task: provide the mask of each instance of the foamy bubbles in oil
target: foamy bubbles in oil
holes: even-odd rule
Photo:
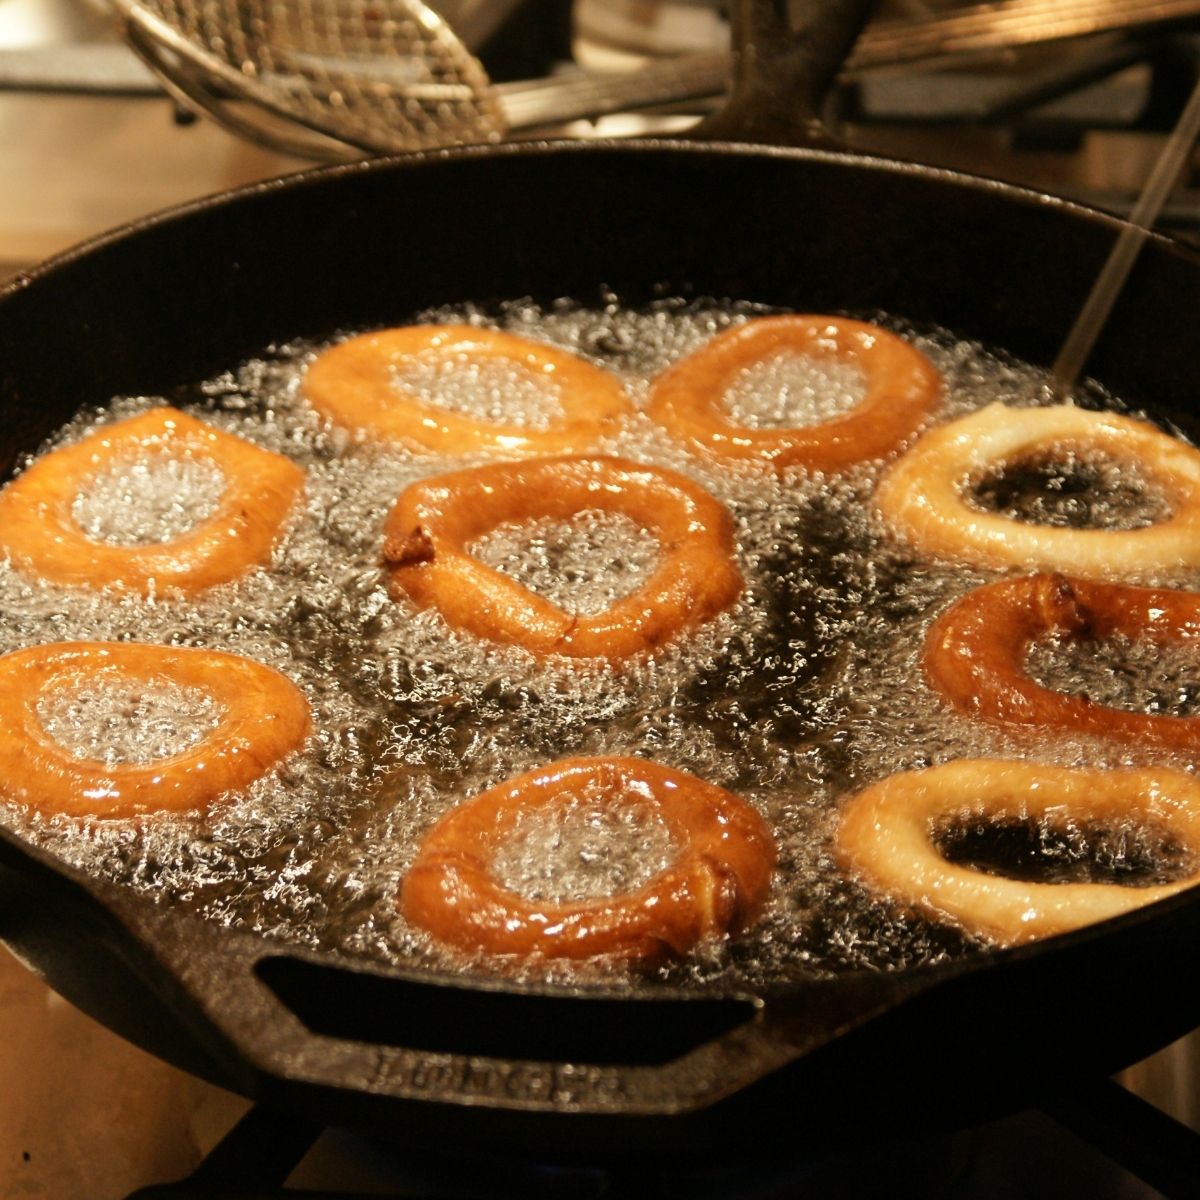
[[[419,355],[397,364],[392,371],[392,383],[398,392],[413,396],[424,404],[487,422],[544,431],[563,417],[558,385],[550,376],[501,359],[471,360],[468,355],[424,357]]]
[[[1051,453],[1025,457],[971,481],[964,493],[972,506],[1015,520],[1062,528],[1128,530],[1147,527],[1165,519],[1171,511],[1166,498],[1137,463],[1119,461],[1094,451],[1083,452],[1072,446],[1062,446]]]
[[[502,524],[468,547],[471,554],[573,615],[593,616],[639,588],[648,580],[662,554],[657,540],[626,516],[587,509],[569,521],[537,521]]]
[[[1029,676],[1044,686],[1066,694],[1085,697],[1095,703],[1120,710],[1176,717],[1200,716],[1200,670],[1194,650],[1185,644],[1159,644],[1115,635],[1104,639],[1049,639],[1032,644],[1027,655],[1025,668]]]
[[[584,900],[635,890],[667,867],[679,850],[656,809],[637,795],[610,795],[591,783],[557,809],[540,808],[520,815],[513,831],[492,861],[492,872],[502,885],[525,897],[558,903]]]
[[[1168,831],[1155,825],[1127,822],[1084,824],[1071,820],[1022,820],[981,818],[938,823],[933,840],[949,861],[984,873],[1041,883],[1078,884],[1104,884],[1144,887],[1168,885],[1195,872],[1198,858],[1196,851],[1185,847]]]
[[[866,379],[856,365],[799,354],[774,354],[740,371],[725,394],[723,408],[729,421],[753,429],[772,429],[813,425],[845,416],[866,394]]]
[[[216,511],[227,485],[224,473],[211,459],[172,456],[165,453],[149,453],[114,462],[92,476],[87,487],[76,496],[71,509],[72,517],[89,539],[120,546],[145,546],[179,537],[208,519]]]
[[[129,764],[143,765],[189,750],[215,730],[223,717],[223,707],[204,691],[164,681],[147,687],[113,674],[102,674],[86,685],[47,688],[37,705],[37,715],[44,730],[73,756],[103,763],[107,767]]]
[[[1060,739],[1019,742],[946,711],[925,685],[918,660],[927,624],[954,598],[992,575],[922,560],[883,530],[869,501],[883,464],[869,462],[835,480],[699,459],[640,414],[596,449],[685,472],[730,507],[746,589],[732,610],[649,659],[614,666],[549,660],[454,633],[437,614],[390,595],[381,565],[382,525],[400,490],[414,481],[486,460],[427,456],[362,443],[320,424],[301,396],[303,368],[320,346],[286,344],[170,399],[207,423],[293,459],[307,471],[306,490],[269,564],[201,596],[120,597],[42,584],[0,563],[0,651],[77,638],[200,646],[245,655],[289,675],[313,705],[314,733],[306,749],[250,788],[201,814],[79,825],[7,807],[3,820],[69,862],[218,923],[373,961],[473,968],[400,918],[395,896],[422,837],[444,813],[486,788],[567,755],[639,755],[736,791],[764,815],[778,839],[780,865],[766,912],[753,929],[651,974],[685,987],[725,979],[755,987],[858,967],[898,968],[967,952],[980,940],[880,902],[837,871],[830,849],[839,798],[893,772],[969,756],[1023,754],[1071,766],[1143,761],[1142,752]],[[564,348],[617,373],[640,408],[653,375],[731,324],[768,311],[743,303],[664,301],[645,309],[524,302],[414,314],[414,320],[488,325]],[[538,897],[587,896],[645,881],[675,850],[653,812],[579,796],[554,818],[532,815],[495,866],[513,888]],[[625,518],[587,514],[569,527],[543,521],[496,529],[474,549],[487,563],[580,613],[639,587],[661,551]],[[190,696],[166,691],[50,697],[41,715],[55,736],[85,756],[165,755],[202,737],[212,714]],[[170,538],[211,511],[217,479],[151,461],[90,485],[75,516],[97,540]],[[834,364],[779,358],[742,375],[724,403],[749,424],[805,423],[845,412],[862,381]],[[946,382],[938,422],[998,401],[1016,405],[1047,403],[1042,373],[942,333],[920,332],[870,313],[930,356]],[[396,374],[396,383],[441,406],[508,423],[550,423],[558,410],[553,387],[499,363],[456,372],[419,363]],[[80,417],[60,433],[59,443],[164,401],[136,396]],[[482,963],[476,969],[579,978],[576,967]]]

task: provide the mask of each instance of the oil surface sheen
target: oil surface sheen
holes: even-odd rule
[[[319,422],[300,395],[302,372],[320,345],[280,345],[227,373],[167,397],[125,397],[80,415],[54,439],[54,446],[166,401],[223,430],[290,457],[307,471],[306,491],[269,566],[198,597],[124,597],[48,585],[0,563],[0,652],[62,639],[108,639],[204,646],[248,656],[288,674],[313,704],[315,731],[305,751],[205,817],[74,824],[0,806],[3,821],[70,862],[214,922],[374,961],[465,968],[463,962],[402,920],[394,896],[422,836],[441,815],[483,789],[565,755],[641,755],[739,793],[766,817],[779,844],[779,866],[766,912],[751,931],[651,973],[678,986],[724,980],[758,986],[859,967],[905,967],[971,951],[981,940],[876,899],[835,869],[830,849],[839,798],[894,772],[977,755],[1023,755],[1068,766],[1153,762],[1139,750],[1067,740],[1020,741],[947,712],[923,681],[918,662],[925,629],[950,600],[994,574],[922,560],[883,529],[869,500],[883,464],[868,462],[836,479],[696,458],[640,414],[596,450],[671,467],[695,479],[731,508],[746,590],[734,608],[656,656],[617,668],[549,660],[456,634],[435,614],[389,596],[380,566],[383,518],[409,482],[479,462],[359,444]],[[414,314],[414,320],[477,323],[561,346],[618,375],[640,408],[653,375],[730,324],[767,311],[744,303],[664,301],[648,309],[517,303]],[[532,820],[495,866],[514,888],[538,896],[579,898],[645,881],[674,850],[652,813],[594,804],[583,796],[560,821]],[[491,565],[585,613],[638,586],[659,552],[636,525],[590,515],[573,529],[541,523],[497,529],[475,549]],[[880,314],[853,314],[877,320],[927,353],[946,383],[936,424],[998,400],[1017,406],[1049,403],[1042,373],[944,333],[913,330]],[[98,700],[57,699],[43,717],[85,753],[131,755],[149,723],[165,753],[203,727],[206,713],[171,696]],[[837,368],[773,361],[740,376],[726,406],[755,426],[829,418],[853,403],[857,380]],[[98,479],[76,513],[101,538],[122,527],[122,517],[100,511],[107,496],[122,510],[148,489],[154,499],[137,537],[165,537],[214,502],[211,477],[147,466],[151,481]],[[1035,669],[1056,687],[1108,691],[1145,708],[1193,703],[1188,685],[1124,684],[1138,656],[1093,661],[1040,650]],[[402,380],[439,404],[536,427],[557,407],[545,393],[522,419],[492,367],[453,379],[418,365]],[[1106,464],[1106,497],[1132,497],[1138,524],[1143,483]],[[575,978],[591,969],[483,963],[477,969]],[[999,498],[1020,519],[1061,519]],[[1126,837],[1139,864],[1155,841]],[[160,716],[180,705],[179,727],[162,730]],[[595,572],[597,556],[615,564],[613,573]]]

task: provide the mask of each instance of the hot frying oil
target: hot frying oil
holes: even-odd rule
[[[736,791],[764,814],[778,839],[780,866],[766,913],[751,931],[657,971],[675,984],[727,979],[759,985],[862,966],[902,967],[968,951],[978,940],[875,899],[836,871],[829,848],[839,798],[887,774],[958,758],[1024,754],[1065,765],[1134,763],[1139,753],[1068,740],[1022,743],[945,711],[923,681],[918,656],[927,624],[955,597],[992,576],[977,569],[928,562],[888,535],[869,503],[882,464],[866,463],[837,479],[698,458],[640,414],[596,450],[668,466],[695,479],[731,508],[746,589],[734,608],[652,658],[616,666],[548,661],[452,632],[436,614],[389,595],[380,563],[383,519],[407,483],[487,460],[428,456],[363,443],[318,421],[300,394],[304,366],[321,347],[294,343],[171,397],[126,397],[70,423],[54,446],[168,400],[217,427],[295,460],[307,473],[306,492],[268,566],[195,598],[131,598],[47,585],[0,564],[0,651],[77,638],[203,646],[248,656],[288,674],[308,695],[316,727],[306,751],[208,815],[80,825],[7,808],[5,821],[70,862],[220,923],[376,961],[445,964],[449,955],[399,917],[394,896],[423,834],[442,814],[480,790],[565,755],[638,754]],[[415,319],[488,325],[563,347],[619,375],[640,409],[653,375],[727,326],[763,311],[746,304],[662,302],[646,310],[514,302],[485,310],[462,307],[421,314]],[[532,896],[574,900],[644,882],[676,849],[654,813],[581,796],[560,819],[525,821],[493,867],[512,886]],[[661,548],[629,519],[588,511],[577,522],[501,525],[471,548],[481,559],[574,612],[590,613],[637,589],[657,564]],[[113,688],[47,698],[40,716],[47,730],[72,752],[128,762],[195,743],[217,718],[196,695],[144,694]],[[148,459],[98,477],[76,501],[75,517],[94,539],[134,545],[181,534],[212,511],[222,481],[202,463],[180,467]],[[741,374],[723,401],[726,411],[755,428],[820,421],[844,412],[863,392],[855,370],[779,357]],[[502,366],[451,371],[423,362],[396,371],[396,383],[429,403],[538,429],[554,420],[557,397],[536,380],[509,378]],[[917,332],[875,315],[930,356],[945,380],[939,423],[993,402],[1046,403],[1041,373],[941,333]],[[1081,662],[1050,648],[1033,665],[1065,689],[1078,685],[1153,711],[1192,711],[1186,662],[1151,687],[1135,655]],[[1050,521],[1062,482],[1034,476],[1016,488],[975,480],[983,504]],[[1102,472],[1110,507],[1126,506],[1135,525],[1157,509],[1137,473],[1107,463],[1080,468]]]

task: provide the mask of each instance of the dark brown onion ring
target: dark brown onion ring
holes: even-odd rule
[[[303,487],[304,472],[287,458],[210,427],[176,409],[161,407],[110,425],[43,457],[0,492],[0,553],[7,553],[19,568],[56,583],[146,594],[171,587],[191,595],[237,578],[268,559],[288,513]],[[88,480],[123,457],[139,452],[212,461],[224,474],[227,482],[215,512],[190,530],[165,541],[141,545],[116,545],[89,538],[72,515],[73,502]]]
[[[662,373],[652,385],[646,413],[678,438],[716,457],[767,461],[779,469],[796,466],[823,472],[840,472],[860,462],[892,454],[913,437],[936,404],[941,377],[921,352],[878,326],[846,318],[821,315],[793,315],[756,319],[726,330]],[[722,398],[741,371],[778,354],[806,355],[859,366],[868,385],[865,396],[843,415],[808,426],[756,429],[734,423],[721,410]]]
[[[1044,636],[1099,639],[1116,634],[1161,644],[1200,644],[1200,593],[1094,582],[1053,573],[1002,580],[970,591],[943,612],[927,633],[923,655],[924,669],[932,686],[959,710],[989,722],[1017,730],[1046,729],[1104,737],[1130,744],[1146,744],[1171,750],[1195,751],[1200,745],[1200,717],[1179,717],[1124,711],[1042,686],[1027,675],[1023,665],[1029,644]]]
[[[132,643],[69,642],[38,646],[0,656],[0,796],[48,815],[127,817],[161,811],[194,811],[207,808],[228,793],[243,789],[302,744],[311,730],[311,711],[305,696],[293,682],[279,672],[241,656],[204,649]],[[164,681],[203,691],[217,701],[223,711],[216,728],[189,749],[150,762],[113,765],[75,755],[45,732],[37,707],[47,689],[86,686],[103,677],[144,686]]]
[[[321,353],[308,368],[303,385],[305,397],[320,415],[361,435],[405,445],[415,450],[446,454],[485,452],[507,455],[582,453],[592,449],[603,435],[615,431],[634,411],[621,382],[612,374],[567,351],[500,331],[461,325],[420,325],[387,329],[350,338]],[[394,385],[390,374],[397,363],[425,360],[449,365],[501,360],[556,383],[562,416],[545,429],[490,421],[428,403]]]
[[[437,476],[413,484],[402,493],[386,523],[384,553],[394,594],[405,594],[421,607],[436,607],[450,625],[491,641],[523,646],[539,655],[604,658],[614,661],[649,652],[730,607],[744,586],[734,555],[732,521],[726,508],[698,485],[674,471],[615,458],[561,457],[491,465]],[[467,545],[500,524],[542,517],[565,520],[588,509],[625,515],[652,533],[664,548],[658,564],[643,586],[595,615],[573,615],[469,554]]]
[[[639,758],[566,758],[493,787],[449,812],[427,835],[401,889],[400,906],[406,918],[444,942],[473,953],[576,959],[654,960],[668,953],[682,954],[705,937],[739,931],[753,921],[766,899],[775,858],[774,842],[763,818],[739,797],[687,774]],[[504,887],[492,874],[493,857],[524,812],[566,802],[586,787],[598,785],[617,796],[635,790],[639,801],[650,800],[680,848],[676,860],[640,887],[612,896],[573,902],[534,901]]]

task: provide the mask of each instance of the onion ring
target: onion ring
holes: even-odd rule
[[[734,559],[732,522],[728,511],[702,488],[675,472],[614,458],[563,457],[483,466],[419,481],[402,492],[385,525],[384,559],[389,564],[392,595],[406,594],[420,607],[436,607],[450,626],[492,641],[523,646],[536,654],[620,659],[651,651],[684,630],[697,627],[736,601],[744,582]],[[658,538],[664,553],[644,586],[595,615],[573,615],[469,554],[467,544],[501,524],[540,517],[565,520],[587,509],[626,515]]]
[[[165,406],[103,428],[40,459],[0,492],[0,550],[18,567],[55,583],[146,594],[171,587],[190,595],[236,578],[268,558],[283,522],[303,484],[304,472],[287,458],[210,427],[179,411]],[[210,460],[225,474],[225,488],[215,512],[187,532],[164,541],[142,545],[118,545],[89,538],[74,518],[72,506],[82,488],[103,469],[139,452],[160,453],[172,457]]]
[[[303,743],[311,727],[310,707],[298,687],[279,672],[243,657],[209,650],[128,643],[75,642],[38,646],[0,656],[0,796],[48,815],[127,817],[159,811],[193,811],[207,808],[225,794],[244,788]],[[190,749],[145,763],[109,764],[75,755],[46,732],[37,708],[49,689],[93,686],[98,681],[151,685],[164,682],[198,689],[215,699],[224,711],[216,728]]]
[[[898,774],[866,788],[844,804],[836,837],[838,861],[869,885],[909,905],[950,917],[966,927],[1008,945],[1072,930],[1140,908],[1200,883],[1200,870],[1169,884],[1141,887],[1102,883],[1057,884],[1017,881],[948,862],[935,845],[932,832],[938,819],[961,814],[970,819],[986,814],[1052,821],[1058,816],[1098,822],[1139,820],[1165,828],[1194,852],[1200,851],[1200,784],[1185,773],[1161,769],[1108,771],[1068,769],[1024,762],[981,759],[954,762],[929,769]]]
[[[399,902],[406,918],[440,940],[474,953],[578,959],[605,957],[626,960],[654,960],[669,952],[681,955],[705,937],[739,931],[753,921],[765,901],[775,856],[774,842],[762,817],[741,799],[696,777],[637,758],[567,758],[489,789],[444,816],[427,835],[403,883]],[[594,900],[557,903],[529,899],[504,887],[492,874],[491,861],[522,813],[567,802],[582,789],[597,784],[615,797],[632,792],[640,800],[650,800],[681,848],[676,860],[639,888]]]
[[[1015,730],[1052,729],[1181,751],[1200,750],[1200,717],[1181,717],[1125,711],[1044,687],[1028,676],[1023,665],[1030,643],[1047,635],[1099,639],[1116,634],[1160,644],[1196,643],[1200,636],[1200,593],[1099,583],[1053,574],[1004,580],[972,590],[951,605],[929,629],[922,657],[929,683],[957,708],[977,718]]]
[[[678,438],[718,458],[766,460],[779,469],[795,466],[823,472],[839,472],[859,462],[889,455],[912,437],[935,405],[941,377],[921,352],[877,326],[844,318],[819,315],[798,315],[757,319],[727,330],[661,374],[652,385],[646,413]],[[804,427],[754,429],[734,423],[721,410],[722,398],[739,373],[759,362],[780,354],[804,355],[859,366],[867,383],[866,395],[845,415]]]
[[[351,338],[322,353],[308,368],[303,384],[305,397],[321,416],[358,434],[405,445],[416,450],[446,454],[489,452],[511,455],[577,453],[587,451],[633,412],[632,404],[617,377],[566,351],[502,332],[462,325],[420,325],[383,330]],[[546,430],[487,421],[425,402],[395,385],[391,373],[396,363],[405,360],[442,362],[504,360],[557,384],[562,418]]]
[[[1066,406],[1015,409],[996,402],[974,414],[931,431],[887,471],[876,491],[876,506],[890,525],[915,547],[939,557],[994,567],[1012,566],[1066,571],[1093,578],[1137,578],[1200,564],[1200,452],[1142,422],[1118,415]],[[967,479],[1022,455],[1058,447],[1093,449],[1146,465],[1166,493],[1173,515],[1150,526],[1130,530],[1070,529],[1024,523],[971,508],[962,492]]]

